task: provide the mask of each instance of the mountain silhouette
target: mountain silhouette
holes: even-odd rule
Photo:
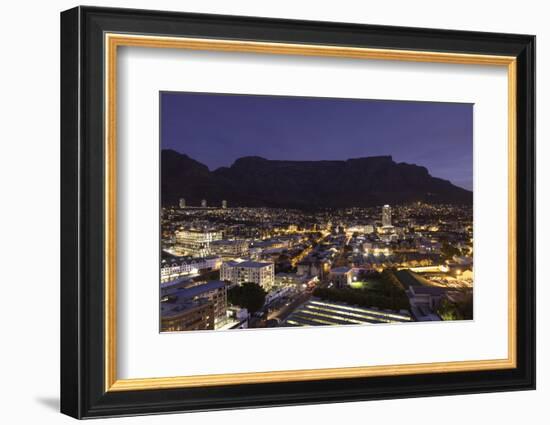
[[[456,186],[449,181],[431,176],[426,168],[412,164],[394,162],[391,156],[380,156],[330,161],[300,161],[270,160],[254,156],[238,158],[230,167],[224,167],[211,171],[203,164],[185,155],[172,150],[161,150],[161,194],[163,206],[177,205],[179,198],[185,198],[188,206],[199,206],[202,199],[206,199],[209,206],[219,206],[224,199],[231,206],[300,208],[301,209],[363,207],[385,204],[399,204],[420,201],[431,203],[472,204],[472,192]]]

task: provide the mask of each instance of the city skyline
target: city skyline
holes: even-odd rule
[[[344,160],[352,158],[392,155],[394,160],[426,167],[432,175],[448,180],[460,187],[473,190],[473,109],[472,104],[325,98],[161,92],[161,148],[184,153],[207,166],[211,171],[230,166],[239,157],[258,156],[274,160],[302,161],[307,160]]]
[[[197,208],[185,204],[177,207],[163,208],[160,275],[161,332],[315,326],[363,325],[472,319],[473,257],[472,206],[415,204],[396,206],[388,205],[366,208],[338,209],[327,211],[308,212],[279,208],[259,208],[212,206]]]
[[[325,326],[395,324],[473,319],[473,193],[457,184],[472,186],[472,105],[459,104],[292,97],[184,93],[161,93],[161,180],[160,301],[160,332],[208,331]]]

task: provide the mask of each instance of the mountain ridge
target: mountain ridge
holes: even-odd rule
[[[205,165],[184,154],[171,150],[161,150],[161,197],[163,206],[177,205],[179,198],[185,198],[187,205],[200,205],[201,199],[206,199],[209,205],[220,205],[222,200],[227,200],[230,206],[304,208],[326,208],[365,207],[386,204],[399,204],[419,201],[435,203],[472,204],[472,192],[454,185],[450,181],[431,176],[427,168],[413,164],[395,162],[391,156],[379,156],[333,160],[307,161],[272,160],[257,156],[247,156],[236,159],[231,166],[218,168],[212,171]]]

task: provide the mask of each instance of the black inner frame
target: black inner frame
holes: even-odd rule
[[[82,418],[251,407],[287,405],[534,389],[535,385],[535,95],[535,36],[303,21],[121,9],[78,7],[61,14],[61,306],[61,411],[73,417]],[[311,44],[510,56],[517,56],[517,369],[489,371],[440,373],[379,377],[156,390],[104,392],[104,145],[104,36],[107,32]]]

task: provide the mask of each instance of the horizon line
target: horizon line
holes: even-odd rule
[[[411,165],[424,168],[426,169],[428,173],[432,178],[436,178],[447,181],[462,189],[473,193],[473,188],[471,189],[462,186],[450,180],[432,175],[428,167],[427,166],[408,162],[398,162],[394,160],[393,155],[390,154],[386,155],[379,155],[356,157],[344,159],[332,159],[310,160],[275,159],[271,159],[258,155],[247,155],[237,158],[229,165],[222,166],[212,169],[206,164],[192,157],[186,153],[184,153],[173,148],[161,148],[160,151],[171,151],[181,155],[187,156],[190,159],[199,163],[207,168],[209,172],[214,172],[223,168],[231,168],[238,160],[246,158],[257,158],[268,161],[281,162],[344,162],[354,160],[376,158],[388,158],[397,165],[402,164]]]

